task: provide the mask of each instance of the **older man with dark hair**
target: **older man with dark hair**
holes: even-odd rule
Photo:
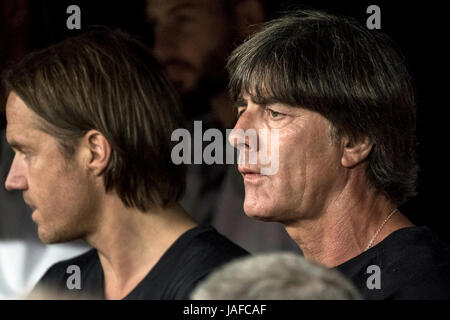
[[[270,22],[263,29],[234,51],[228,62],[231,92],[236,101],[239,119],[229,140],[245,155],[270,149],[266,146],[277,142],[279,169],[275,175],[262,175],[263,164],[241,163],[239,168],[245,183],[245,196],[244,209],[247,215],[261,220],[282,222],[289,234],[301,248],[306,258],[340,270],[351,279],[366,298],[380,299],[393,298],[450,298],[450,250],[426,227],[416,227],[398,210],[398,206],[414,195],[418,168],[415,153],[415,102],[410,76],[399,52],[388,37],[380,32],[366,29],[353,20],[314,11],[302,11]],[[241,138],[238,133],[249,129],[278,129],[278,141],[272,141],[261,135],[256,148]]]
[[[171,160],[171,133],[181,125],[178,99],[147,48],[124,33],[100,29],[62,42],[41,51],[30,54],[17,64],[9,68],[3,78],[9,97],[6,106],[8,142],[16,153],[5,185],[8,190],[21,190],[28,205],[33,209],[32,218],[37,224],[40,239],[47,244],[82,239],[95,248],[83,255],[57,264],[50,268],[38,285],[83,297],[96,297],[110,299],[164,299],[187,298],[194,285],[215,267],[246,252],[207,226],[199,226],[177,203],[184,190],[185,172],[183,166],[176,166]]]

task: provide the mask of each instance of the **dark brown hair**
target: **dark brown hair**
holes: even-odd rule
[[[185,167],[175,165],[171,160],[171,151],[174,143],[170,140],[173,130],[182,126],[181,110],[177,96],[148,49],[142,44],[125,33],[104,28],[97,28],[82,35],[67,39],[48,48],[28,55],[17,64],[10,67],[3,75],[3,81],[8,92],[14,91],[42,120],[42,128],[57,139],[66,158],[70,158],[74,153],[80,138],[91,129],[97,130],[103,134],[111,145],[112,152],[107,166],[103,173],[106,192],[114,190],[126,206],[146,211],[154,205],[164,206],[178,201],[184,191],[185,185]]]
[[[263,29],[235,50],[229,59],[227,67],[230,74],[230,91],[236,101],[243,93],[250,94],[254,102],[276,101],[296,107],[303,107],[319,113],[331,122],[333,135],[337,139],[347,136],[354,141],[367,137],[373,142],[374,146],[369,156],[366,174],[369,183],[398,205],[416,194],[416,184],[418,168],[415,151],[416,144],[415,135],[416,116],[413,86],[402,56],[399,51],[387,36],[376,30],[369,30],[350,18],[339,17],[322,12],[309,10],[297,12],[267,23]]]

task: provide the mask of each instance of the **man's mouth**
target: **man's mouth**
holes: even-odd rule
[[[254,169],[256,168],[242,167],[238,167],[239,172],[241,173],[244,179],[244,182],[255,183],[259,182],[261,180],[266,177],[265,175],[261,175],[260,170]]]
[[[164,67],[170,78],[175,77],[181,73],[190,72],[196,71],[194,67],[188,63],[182,61],[176,60],[173,61],[169,61],[165,63],[164,62]]]
[[[33,210],[31,211],[35,211],[36,209],[36,207],[24,196],[23,198],[25,203]]]

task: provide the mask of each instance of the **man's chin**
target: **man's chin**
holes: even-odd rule
[[[38,235],[41,242],[45,244],[55,244],[69,242],[75,240],[77,240],[77,238],[71,237],[69,234],[65,233],[64,235],[60,234],[50,233],[39,230],[38,231]]]
[[[244,204],[244,211],[247,216],[253,219],[254,219],[266,222],[271,222],[278,221],[273,216],[270,211],[265,208],[249,206]]]

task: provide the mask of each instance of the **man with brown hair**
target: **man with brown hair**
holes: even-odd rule
[[[106,30],[95,30],[32,54],[8,69],[3,78],[9,97],[6,105],[7,129],[7,140],[16,153],[5,185],[8,190],[21,190],[26,202],[33,210],[32,218],[37,224],[40,239],[46,243],[58,243],[81,238],[95,248],[82,256],[56,264],[42,278],[38,286],[76,294],[82,297],[96,297],[110,299],[186,299],[196,283],[216,266],[247,253],[207,226],[199,226],[177,203],[184,190],[185,168],[173,164],[170,157],[172,147],[171,132],[180,126],[179,103],[170,86],[147,48],[125,34]],[[81,278],[71,283],[77,271]]]

